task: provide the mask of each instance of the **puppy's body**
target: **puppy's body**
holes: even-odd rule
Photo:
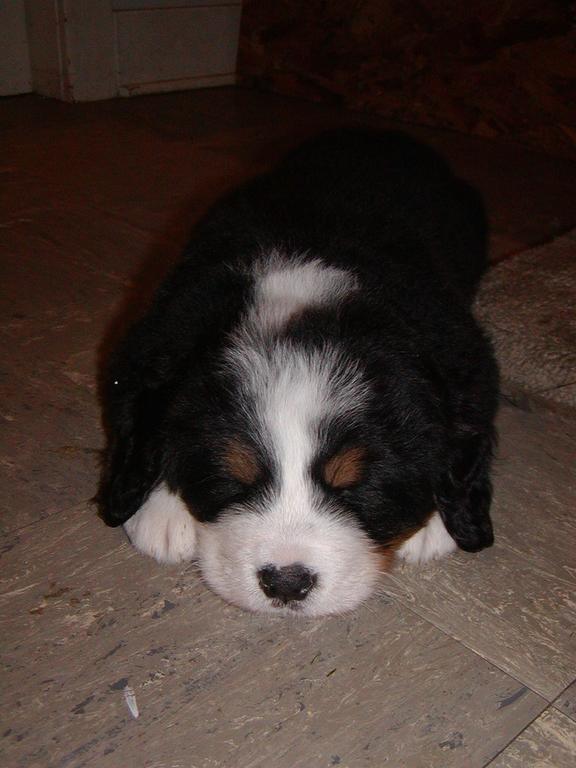
[[[112,360],[107,396],[111,437],[100,498],[105,519],[111,524],[123,524],[136,547],[166,562],[197,557],[207,582],[227,599],[249,609],[315,615],[351,608],[370,594],[379,573],[396,552],[413,562],[446,553],[457,546],[472,552],[492,543],[489,476],[497,395],[497,373],[491,348],[470,313],[470,304],[486,261],[484,210],[475,192],[454,177],[435,152],[402,135],[343,132],[321,137],[292,154],[275,171],[248,184],[219,204],[199,227],[182,262],[160,290],[150,313],[127,335]]]

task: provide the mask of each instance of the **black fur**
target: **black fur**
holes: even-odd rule
[[[454,176],[436,152],[400,133],[370,134],[356,130],[323,135],[289,155],[276,170],[247,184],[219,203],[198,227],[181,263],[160,289],[148,315],[130,331],[113,355],[106,378],[105,405],[110,434],[99,498],[103,517],[109,525],[119,525],[133,515],[160,480],[181,493],[201,520],[213,520],[230,501],[246,497],[274,479],[271,458],[258,454],[262,470],[257,487],[245,488],[227,478],[219,466],[218,447],[228,435],[242,433],[258,453],[249,424],[236,403],[237,387],[218,368],[219,353],[249,300],[252,287],[250,265],[264,253],[277,249],[290,253],[304,253],[356,274],[362,289],[338,308],[306,312],[285,330],[299,344],[318,346],[335,338],[364,369],[376,393],[359,424],[327,423],[324,448],[311,470],[320,487],[322,461],[344,445],[360,443],[367,448],[366,469],[359,484],[336,492],[341,504],[360,520],[373,539],[385,543],[420,525],[436,507],[459,547],[472,552],[492,544],[490,466],[495,439],[494,424],[499,376],[490,344],[472,316],[470,306],[486,263],[486,223],[482,202],[476,191]]]

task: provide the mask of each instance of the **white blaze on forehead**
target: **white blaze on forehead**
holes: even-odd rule
[[[257,411],[281,470],[283,483],[292,484],[310,463],[318,446],[319,428],[325,417],[333,418],[345,414],[349,423],[353,423],[355,415],[366,401],[367,391],[357,364],[343,359],[338,350],[327,345],[317,350],[310,351],[286,342],[278,342],[258,370],[255,394],[257,401]]]
[[[357,363],[347,359],[337,347],[326,343],[319,348],[309,349],[288,339],[276,336],[295,314],[309,308],[336,305],[358,287],[357,279],[348,272],[324,265],[319,259],[305,261],[303,256],[288,258],[274,252],[267,261],[258,263],[254,271],[255,283],[253,303],[233,337],[225,361],[233,371],[250,405],[262,438],[271,450],[279,466],[283,487],[287,484],[293,487],[311,461],[317,447],[318,427],[324,417],[345,414],[351,420],[365,402],[368,392]]]
[[[286,339],[279,339],[260,349],[244,342],[241,347],[236,345],[228,351],[227,362],[234,371],[253,419],[253,427],[260,433],[260,438],[276,462],[283,490],[288,494],[300,486],[319,447],[319,430],[324,420],[345,416],[347,424],[351,426],[368,398],[368,387],[364,381],[358,363],[345,358],[338,349],[327,344],[318,349],[309,350]]]

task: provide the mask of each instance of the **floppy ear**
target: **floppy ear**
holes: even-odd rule
[[[104,387],[105,413],[109,435],[100,487],[97,498],[101,516],[108,525],[114,526],[122,524],[138,510],[161,479],[163,468],[163,451],[161,427],[174,374],[170,360],[156,348],[154,337],[146,330],[146,322],[142,322],[131,331],[115,353],[106,375]]]
[[[493,544],[494,539],[492,525],[489,512],[492,498],[492,488],[490,478],[490,469],[495,435],[491,432],[487,434],[477,434],[460,438],[454,447],[449,469],[441,479],[436,494],[438,510],[449,533],[461,549],[471,552],[475,552]]]
[[[121,525],[135,513],[163,478],[165,456],[163,430],[164,417],[183,374],[190,370],[200,344],[209,350],[228,328],[240,309],[249,285],[247,278],[239,273],[232,272],[219,257],[220,250],[229,255],[233,246],[224,239],[222,243],[209,241],[195,246],[194,257],[185,258],[160,288],[149,312],[130,330],[114,353],[105,375],[103,390],[104,408],[108,431],[108,445],[105,452],[102,479],[97,497],[101,516],[108,525]]]

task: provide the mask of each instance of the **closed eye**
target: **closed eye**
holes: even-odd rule
[[[327,485],[334,489],[346,489],[358,484],[364,476],[366,464],[366,450],[361,446],[353,446],[342,449],[325,462],[321,472],[322,478]]]
[[[226,441],[225,448],[222,455],[223,466],[224,470],[229,477],[245,486],[252,486],[262,477],[262,470],[255,452],[251,447],[237,439],[231,439]]]

